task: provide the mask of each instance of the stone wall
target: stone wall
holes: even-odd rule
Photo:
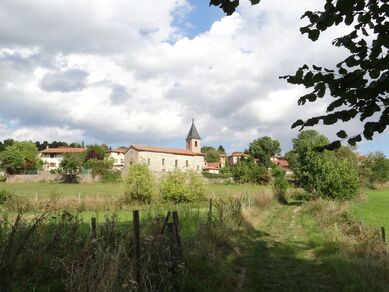
[[[27,175],[23,174],[19,175],[8,175],[7,178],[6,182],[9,183],[19,183],[40,182],[47,182],[58,181],[59,179],[58,175],[45,171],[40,171],[38,174],[34,175]],[[82,183],[95,183],[100,181],[100,177],[98,176],[93,177],[90,173],[88,174],[83,174],[79,175],[79,182]]]

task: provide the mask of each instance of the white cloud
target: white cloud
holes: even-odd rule
[[[278,76],[293,73],[303,63],[316,63],[330,66],[342,59],[344,52],[331,47],[331,39],[338,34],[329,32],[320,41],[313,43],[299,33],[299,27],[304,23],[299,19],[305,10],[319,8],[319,1],[299,0],[289,1],[287,10],[283,0],[264,1],[254,8],[243,3],[238,13],[213,23],[209,30],[191,39],[184,36],[173,20],[183,17],[191,7],[185,0],[133,1],[41,0],[37,1],[17,0],[5,0],[0,2],[0,17],[5,20],[0,28],[0,117],[8,125],[10,120],[17,120],[17,128],[14,134],[29,139],[39,128],[41,140],[87,139],[106,143],[127,144],[131,142],[173,146],[174,141],[184,139],[192,117],[196,117],[196,122],[205,143],[223,144],[230,150],[245,148],[250,141],[262,135],[269,135],[281,140],[284,149],[290,146],[290,140],[297,132],[290,130],[291,122],[300,117],[306,117],[323,111],[325,102],[302,108],[296,107],[297,98],[303,93],[303,89],[289,86]],[[74,78],[75,74],[65,74],[75,69],[86,74]],[[2,135],[12,134],[8,129]]]

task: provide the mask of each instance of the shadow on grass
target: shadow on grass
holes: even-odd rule
[[[358,248],[351,249],[338,242],[327,242],[319,246],[310,241],[295,239],[292,233],[285,242],[280,242],[277,237],[265,232],[250,228],[250,232],[234,234],[243,255],[237,259],[234,263],[244,278],[244,283],[236,284],[240,291],[388,291],[389,283],[388,266],[378,259],[368,261],[357,252]]]

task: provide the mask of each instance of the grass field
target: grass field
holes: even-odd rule
[[[79,194],[83,197],[90,196],[123,196],[123,188],[121,183],[113,183],[77,184],[47,183],[0,183],[0,190],[4,189],[15,193],[20,196],[37,196],[40,198],[48,198],[55,194],[59,194],[65,197],[78,197]],[[206,190],[207,196],[239,195],[242,194],[254,194],[260,191],[261,187],[257,185],[234,185],[206,185]]]
[[[355,217],[359,220],[363,220],[363,222],[370,226],[375,227],[385,226],[389,230],[389,189],[383,189],[381,190],[372,190],[368,191],[366,200],[356,203],[353,209],[353,213]]]

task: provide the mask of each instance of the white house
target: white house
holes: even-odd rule
[[[118,148],[107,151],[109,152],[108,157],[113,160],[113,168],[116,169],[121,169],[124,167],[125,155],[126,151],[127,153],[127,149],[121,148]]]
[[[44,165],[43,168],[45,170],[54,170],[58,168],[61,162],[65,155],[65,154],[72,153],[82,153],[86,150],[83,148],[61,147],[55,148],[51,148],[47,147],[47,148],[41,151],[40,150],[39,156],[41,160],[42,160]]]
[[[186,139],[186,149],[165,148],[152,146],[141,145],[135,144],[131,145],[125,155],[125,168],[132,164],[147,164],[151,170],[155,172],[170,172],[177,169],[185,171],[190,170],[201,172],[205,166],[205,154],[201,153],[200,139],[201,139],[194,124],[192,120],[192,125]]]

